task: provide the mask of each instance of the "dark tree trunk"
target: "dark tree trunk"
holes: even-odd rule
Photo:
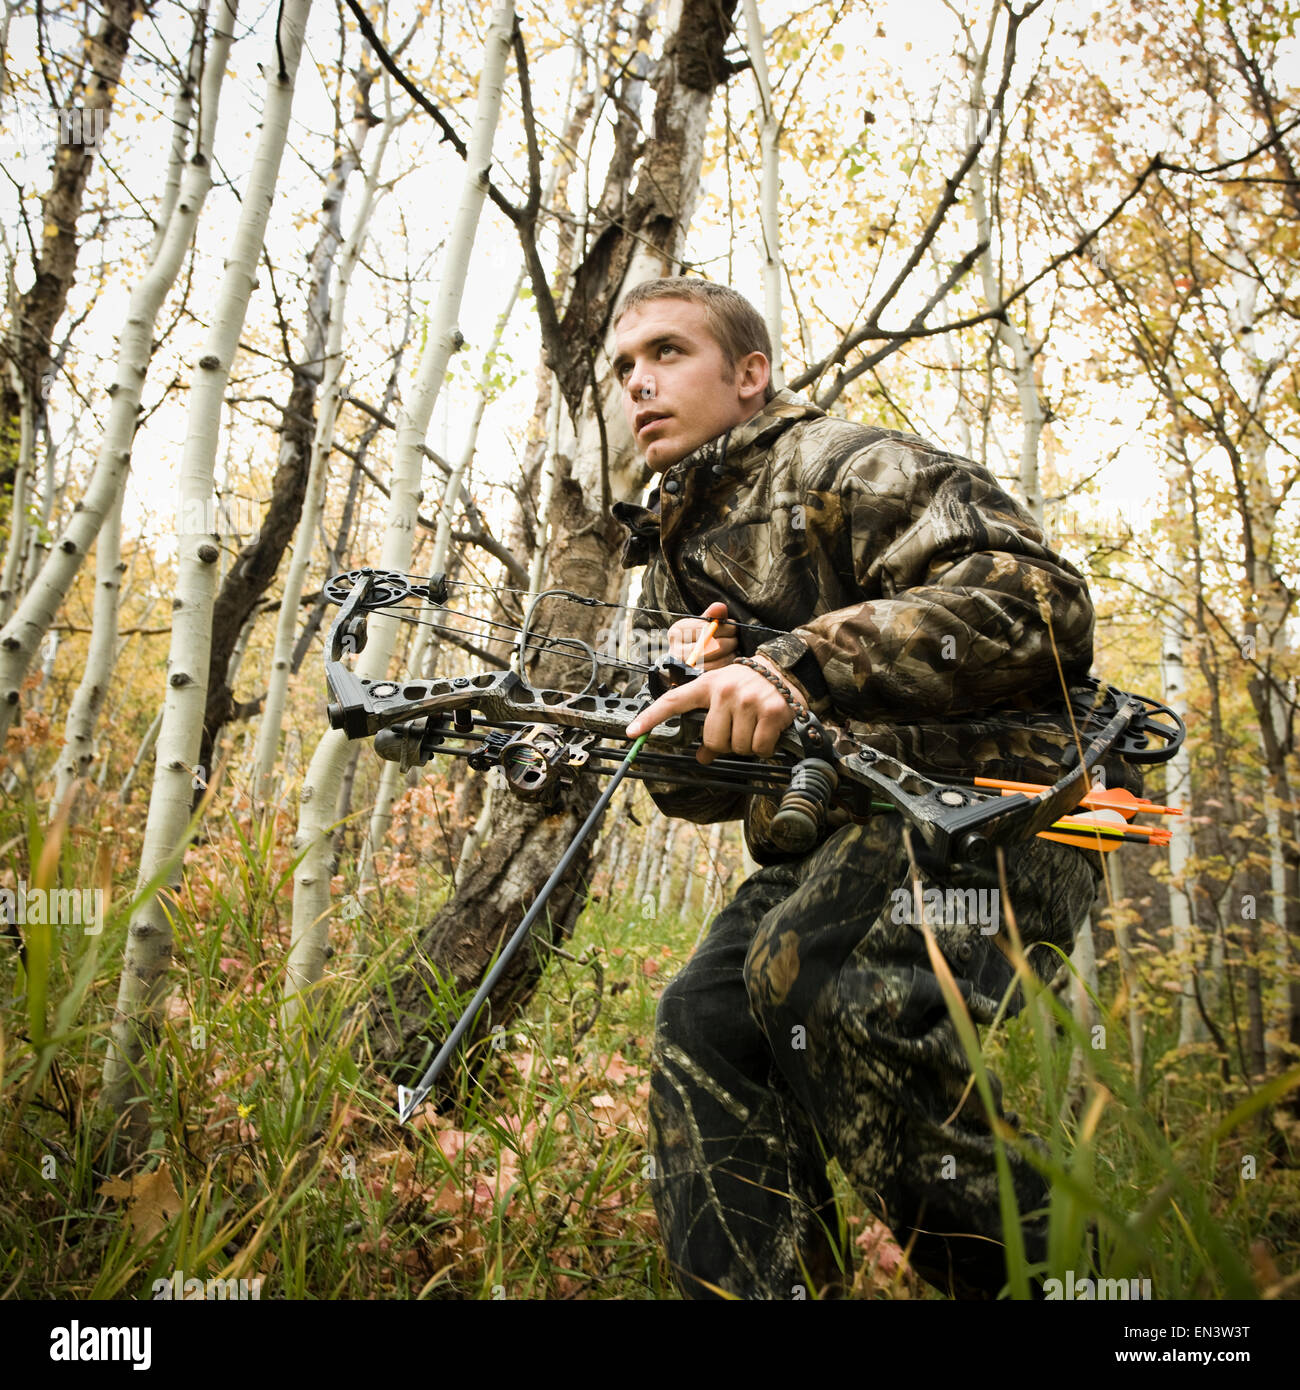
[[[32,286],[19,299],[5,338],[6,350],[22,380],[36,414],[34,433],[42,433],[46,382],[53,364],[53,337],[75,279],[78,252],[77,225],[101,136],[111,115],[114,95],[119,85],[133,22],[152,7],[151,0],[104,0],[98,29],[86,38],[88,63],[67,99],[67,108],[81,111],[81,139],[60,139],[56,146],[50,187],[42,201],[42,238]],[[13,488],[22,398],[5,372],[0,391],[0,495]]]
[[[625,113],[615,133],[616,155],[600,204],[596,232],[574,274],[572,294],[556,340],[546,345],[548,363],[557,374],[571,416],[601,408],[592,398],[593,346],[602,340],[634,255],[648,253],[655,266],[641,273],[670,274],[677,264],[698,185],[702,132],[714,91],[730,74],[724,55],[735,0],[688,5],[656,77],[653,139],[645,141]],[[445,1034],[443,1024],[429,1021],[429,990],[438,991],[426,961],[463,991],[472,991],[575,835],[599,793],[594,779],[584,778],[550,811],[496,792],[491,830],[457,893],[426,928],[390,984],[370,1002],[370,1041],[374,1057],[410,1067],[409,1080]],[[619,596],[622,531],[608,511],[601,480],[580,482],[569,460],[560,457],[552,503],[550,560],[544,584],[616,602]],[[534,943],[556,944],[570,932],[584,906],[591,865],[590,841],[550,900],[549,916],[534,930]],[[478,1033],[505,1019],[529,997],[540,975],[546,950],[524,949],[515,958]],[[603,610],[556,603],[544,617],[558,630],[590,641],[606,618]],[[535,682],[561,688],[574,677],[585,683],[587,671],[543,661],[533,675]]]

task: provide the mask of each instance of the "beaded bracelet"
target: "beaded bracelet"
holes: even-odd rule
[[[808,710],[779,675],[766,665],[747,657],[738,657],[733,664],[745,666],[756,671],[770,682],[785,699],[797,719],[802,720],[808,718]]]

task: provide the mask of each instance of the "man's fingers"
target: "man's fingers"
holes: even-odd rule
[[[755,732],[759,725],[758,712],[745,705],[739,705],[732,716],[730,733],[730,747],[735,754],[747,756],[754,751]]]
[[[713,635],[706,640],[695,664],[708,670],[725,663],[737,646],[735,625],[727,621],[727,606],[725,602],[715,601],[707,606],[703,614],[697,618],[691,617],[680,619],[667,630],[669,653],[681,660],[689,660],[710,624],[716,621],[719,625]]]
[[[755,756],[770,757],[775,753],[782,733],[792,720],[792,712],[783,704],[779,709],[765,713],[759,722],[752,741],[752,751]]]
[[[704,765],[711,763],[716,756],[734,751],[732,741],[732,728],[733,710],[726,702],[711,704],[704,724],[701,747],[697,753],[697,761]]]
[[[776,750],[782,731],[793,721],[793,713],[765,679],[746,668],[733,665],[668,691],[633,719],[625,729],[629,738],[648,732],[666,720],[693,709],[707,709],[698,761],[703,765],[724,754],[771,756]]]
[[[738,641],[735,625],[729,622],[720,625],[705,645],[696,664],[707,670],[717,669],[731,662],[738,648]]]
[[[710,699],[709,691],[703,686],[703,677],[684,685],[673,688],[660,697],[633,719],[625,731],[628,737],[634,738],[651,730],[667,719],[691,709],[707,707]]]

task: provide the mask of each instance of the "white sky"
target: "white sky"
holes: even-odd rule
[[[359,394],[379,401],[396,304],[387,276],[417,272],[419,301],[433,299],[440,246],[460,188],[460,160],[434,141],[428,118],[417,116],[394,139],[386,168],[409,171],[377,212],[372,247],[353,287],[349,315],[357,324],[348,337]],[[849,0],[850,23],[836,36],[847,45],[824,97],[832,139],[852,138],[830,118],[871,104],[881,130],[905,115],[871,89],[892,73],[902,76],[919,109],[940,75],[953,72],[954,18],[940,0]],[[282,294],[302,272],[314,233],[295,224],[320,205],[318,167],[328,159],[332,83],[316,66],[332,67],[338,44],[334,6],[316,6],[295,101],[294,122],[268,236]],[[1064,421],[1055,433],[1057,467],[1068,476],[1090,473],[1103,458],[1102,509],[1142,517],[1163,498],[1159,454],[1138,393],[1095,388],[1087,417]],[[482,351],[520,262],[515,234],[489,205],[466,288],[461,327],[470,349],[456,357],[429,442],[445,451],[460,451]],[[217,167],[240,188],[254,147],[262,87],[258,64],[269,53],[274,4],[245,10],[223,97]],[[160,187],[166,126],[151,113],[171,100],[135,73],[114,119],[105,152],[120,181],[147,208],[155,204]],[[186,418],[183,392],[156,413],[137,437],[128,506],[127,535],[144,525],[163,534],[171,527],[172,485]],[[479,476],[504,476],[515,468],[533,401],[537,337],[527,304],[517,309],[507,343],[518,379],[487,418],[479,444]],[[139,264],[117,263],[78,341],[82,384],[96,383],[91,406],[101,418],[115,335]],[[214,187],[203,215],[190,305],[200,316],[210,300],[239,204],[230,185]],[[202,326],[181,321],[151,367],[147,404],[173,375],[185,380],[200,349]],[[274,437],[246,425],[228,435],[224,456],[236,472],[250,456],[269,470],[274,461]],[[1048,27],[1087,15],[1089,7],[1070,0],[1041,10],[1021,33],[1023,62],[1032,62]],[[179,53],[189,37],[183,12],[175,7],[161,10],[156,25],[139,24],[133,40],[157,52],[165,41]],[[732,279],[756,301],[760,295],[756,225],[738,230]],[[556,110],[570,55],[560,52],[533,72],[539,107]],[[692,252],[716,277],[729,249],[720,227],[698,218]],[[1061,364],[1080,363],[1095,350],[1084,339],[1056,331],[1044,381],[1053,389]],[[250,312],[245,336],[276,348],[265,278]],[[286,396],[288,386],[278,372],[252,378],[245,362],[235,394]],[[9,140],[7,164],[21,180],[24,131],[6,104],[0,134]],[[1079,54],[1080,62],[1111,63],[1107,78],[1120,92],[1138,76],[1110,51]],[[1137,95],[1132,130],[1119,133],[1139,144],[1169,119],[1160,111],[1143,127],[1144,102]],[[833,319],[851,320],[852,307],[831,281],[819,293],[819,303]],[[10,38],[18,65],[32,58],[32,25],[18,19]],[[926,423],[937,442],[956,449],[958,442],[937,406]],[[737,120],[752,100],[749,81],[743,73],[732,84],[732,111]],[[0,190],[0,213],[13,233],[13,193],[7,182]],[[789,198],[802,198],[799,169],[787,165],[783,172]],[[706,179],[706,194],[725,197],[725,171],[718,167]],[[522,7],[525,27],[540,33],[545,25],[537,7]],[[466,79],[454,108],[467,121],[473,107]],[[476,72],[477,53],[472,45],[457,47],[458,60]],[[765,1],[760,8],[769,28],[787,7]],[[391,6],[389,22],[396,30],[407,7]],[[406,358],[406,380],[414,370],[418,340]],[[290,326],[297,333],[299,301],[291,299]],[[890,322],[904,322],[911,308],[903,301]],[[86,419],[80,437],[93,441],[97,429]],[[1004,446],[1014,459],[1018,440],[1008,436]],[[842,197],[838,190],[813,190],[812,196]],[[118,237],[110,254],[121,255],[127,240]],[[937,362],[941,348],[934,342],[924,349]],[[104,364],[94,371],[87,364],[91,352]],[[343,218],[348,226],[358,178]],[[39,188],[39,160],[28,161]]]

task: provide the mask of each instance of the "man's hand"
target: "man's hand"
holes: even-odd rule
[[[794,712],[779,691],[763,676],[749,667],[733,665],[728,657],[728,663],[664,694],[633,720],[626,729],[628,737],[634,738],[669,718],[693,709],[707,709],[701,749],[697,753],[697,761],[707,766],[716,756],[730,754],[770,757],[775,751],[782,731],[794,722]],[[759,663],[778,669],[758,656]]]
[[[734,658],[737,648],[736,626],[727,620],[727,604],[717,601],[709,605],[701,617],[680,619],[667,630],[669,654],[685,662],[689,660],[700,637],[707,629],[709,623],[716,619],[719,625],[695,664],[707,671],[715,670],[730,663]]]

